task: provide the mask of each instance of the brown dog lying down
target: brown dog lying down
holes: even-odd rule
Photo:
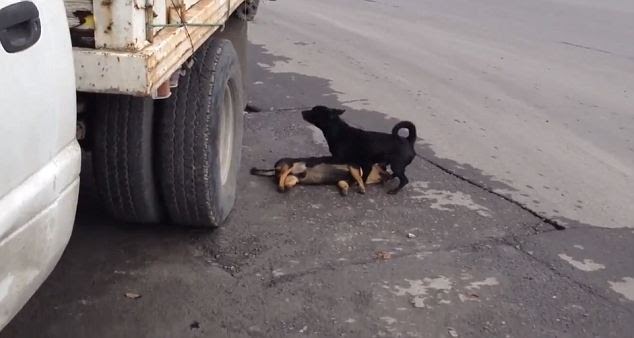
[[[362,168],[337,162],[331,157],[310,157],[306,158],[284,158],[277,161],[273,169],[264,169],[252,168],[250,174],[260,176],[276,176],[279,191],[282,192],[293,187],[298,184],[307,185],[318,185],[335,184],[339,187],[341,195],[347,195],[349,187],[349,182],[353,181],[358,184],[360,193],[365,193],[365,184],[371,184],[382,183],[391,176],[386,170],[385,166],[377,164],[373,166],[370,173],[364,183]]]

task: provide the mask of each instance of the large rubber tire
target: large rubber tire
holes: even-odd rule
[[[190,226],[218,226],[227,218],[233,207],[236,195],[237,175],[240,163],[243,128],[243,110],[244,104],[242,79],[238,57],[230,41],[223,39],[210,39],[194,54],[194,64],[179,81],[179,85],[170,98],[161,103],[159,131],[159,166],[162,197],[172,222]]]
[[[153,121],[154,117],[153,100],[149,98],[141,98],[123,95],[99,95],[96,99],[96,111],[93,117],[91,130],[93,134],[92,157],[95,182],[103,204],[107,211],[116,219],[128,222],[139,223],[152,223],[161,221],[161,205],[159,200],[154,175],[153,150]]]
[[[257,13],[259,6],[259,0],[247,0],[241,4],[236,11],[237,14],[239,18],[243,20],[250,21],[254,20],[255,17]]]

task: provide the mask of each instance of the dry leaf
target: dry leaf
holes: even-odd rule
[[[382,251],[378,251],[376,254],[377,259],[386,260],[387,260],[391,259],[391,255],[392,256],[390,252],[384,251],[380,250]]]

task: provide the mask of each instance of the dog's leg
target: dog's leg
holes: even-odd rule
[[[284,184],[285,189],[289,189],[289,190],[299,183],[299,179],[295,176],[291,174],[286,177]]]
[[[377,167],[381,181],[381,183],[383,183],[388,180],[391,176],[389,172],[387,170],[383,165],[377,165]]]
[[[366,163],[360,166],[361,170],[363,182],[366,182],[372,170],[373,166],[373,164],[371,163]]]
[[[337,185],[340,189],[340,193],[342,196],[346,196],[348,193],[349,185],[346,181],[342,180],[337,183]]]
[[[366,191],[364,182],[363,177],[363,170],[357,167],[349,166],[349,170],[351,175],[359,186],[359,193],[364,194],[365,194]]]
[[[285,185],[286,179],[291,172],[292,168],[288,164],[284,164],[280,169],[279,171],[280,173],[278,183],[278,189],[281,193],[285,191]]]
[[[406,165],[399,163],[393,163],[392,162],[391,167],[393,174],[393,176],[398,178],[399,180],[399,186],[389,191],[388,190],[388,194],[395,194],[403,188],[409,181],[407,177],[405,175],[405,169]]]
[[[371,184],[375,184],[379,183],[383,184],[386,180],[386,177],[392,177],[385,170],[382,166],[378,164],[374,164],[372,167],[370,175],[366,178],[365,182],[366,186]]]
[[[381,184],[383,185],[392,178],[392,175],[387,171],[386,167],[379,165],[380,171],[379,176],[380,174],[381,180]]]

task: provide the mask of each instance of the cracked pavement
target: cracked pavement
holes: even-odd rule
[[[285,336],[416,337],[621,337],[634,328],[634,296],[618,286],[632,276],[633,232],[628,229],[601,229],[581,226],[559,231],[521,207],[451,174],[418,157],[407,170],[412,183],[396,196],[386,195],[387,186],[370,186],[366,195],[339,196],[336,187],[298,187],[287,193],[278,193],[271,179],[248,175],[250,166],[268,167],[280,156],[326,153],[326,149],[294,109],[247,114],[238,203],[227,225],[215,231],[189,230],[163,226],[130,226],[110,221],[97,206],[89,178],[85,176],[76,228],[68,248],[53,274],[0,337],[281,337]],[[371,120],[369,128],[388,129],[394,122],[383,117]],[[140,294],[138,299],[125,298],[127,291]],[[354,120],[358,114],[349,110],[347,118]]]

